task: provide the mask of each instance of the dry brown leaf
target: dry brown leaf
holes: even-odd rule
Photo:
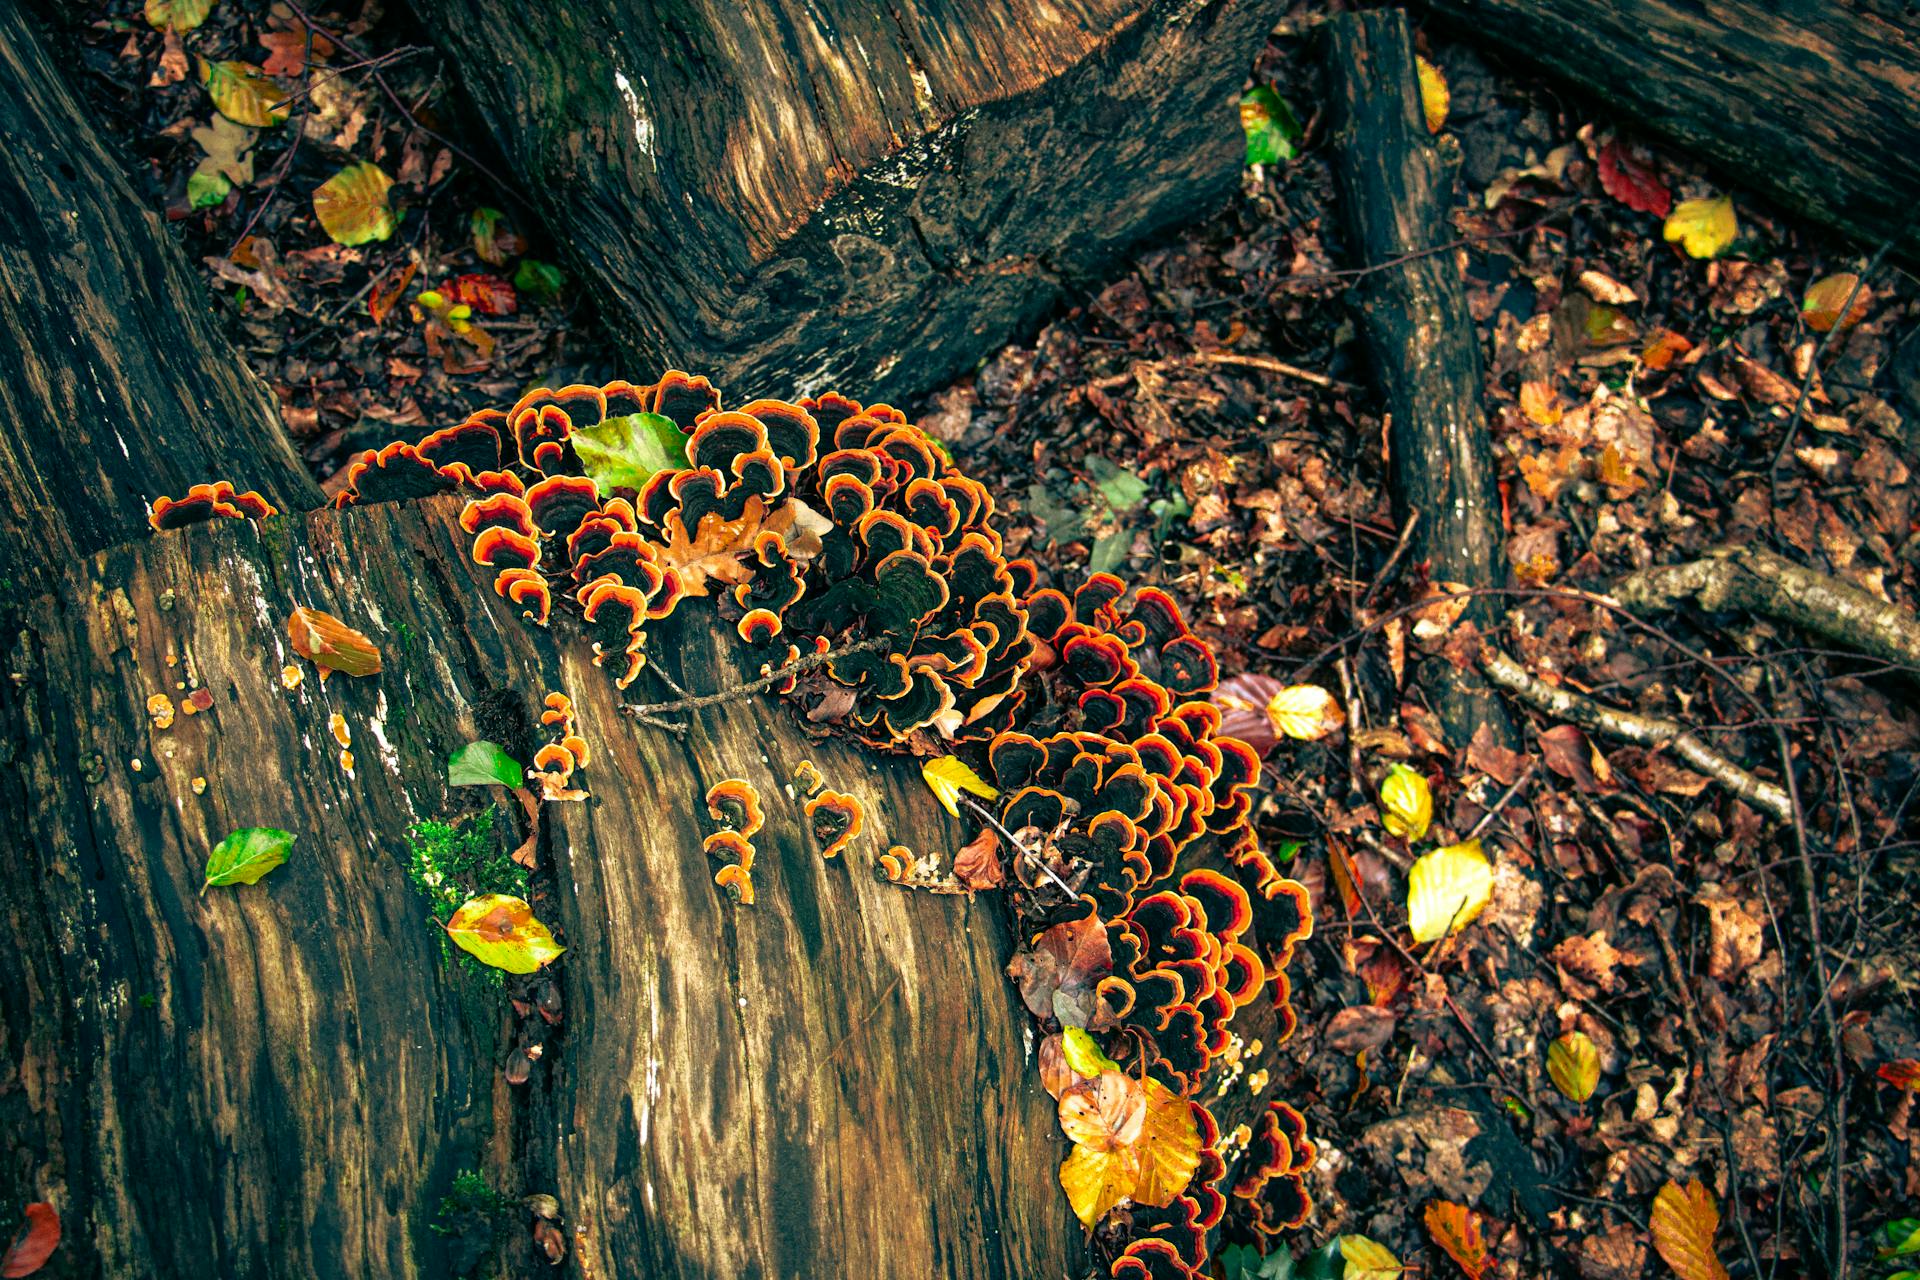
[[[980,835],[956,852],[953,859],[954,877],[969,889],[992,889],[1005,882],[1005,870],[998,853],[999,841],[992,829],[985,829]]]
[[[1761,924],[1734,899],[1723,895],[1702,893],[1695,901],[1709,912],[1710,945],[1708,959],[1708,974],[1718,981],[1731,981],[1760,959],[1764,938]]]
[[[1656,1249],[1681,1280],[1729,1280],[1728,1273],[1720,1261],[1713,1244],[1719,1223],[1719,1212],[1711,1191],[1695,1178],[1683,1189],[1670,1179],[1656,1194],[1650,1217],[1651,1231]]]
[[[751,578],[752,568],[740,558],[751,550],[752,540],[767,516],[764,501],[757,496],[749,498],[741,519],[726,522],[717,512],[702,516],[696,529],[690,535],[676,510],[666,518],[667,541],[659,547],[661,561],[678,572],[684,593],[691,596],[707,596],[709,581],[735,585]]]

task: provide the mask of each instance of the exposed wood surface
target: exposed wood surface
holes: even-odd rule
[[[862,0],[579,0],[545,9],[534,25],[514,0],[413,0],[458,67],[533,205],[585,274],[616,338],[642,367],[696,367],[746,394],[798,396],[837,382],[893,399],[938,385],[1040,318],[1072,284],[1094,275],[1142,236],[1201,215],[1233,189],[1242,146],[1233,110],[1248,63],[1283,7],[1275,0],[959,0],[878,5]]]
[[[11,863],[0,890],[14,943],[1,954],[0,1114],[7,1136],[1,1193],[56,1202],[67,1228],[61,1275],[442,1276],[445,1244],[428,1223],[459,1167],[506,1167],[505,1190],[557,1194],[580,1276],[621,1277],[847,1276],[1053,1277],[1073,1274],[1083,1246],[1054,1178],[1064,1145],[1031,1061],[1025,1018],[1000,970],[1010,951],[996,902],[915,893],[875,880],[872,860],[890,839],[948,853],[968,836],[938,809],[910,763],[805,740],[792,713],[766,699],[698,711],[687,744],[619,715],[617,692],[564,621],[542,633],[496,597],[465,554],[449,500],[185,530],[102,554],[6,639],[12,680],[0,683],[0,740],[11,745],[0,794]],[[536,905],[561,934],[564,1027],[523,1088],[498,1083],[509,1042],[498,995],[443,959],[425,904],[404,877],[404,831],[412,821],[473,803],[444,785],[447,754],[530,713],[548,690],[569,693],[596,758],[577,778],[591,800],[547,807],[554,897]],[[754,907],[735,906],[712,884],[699,792],[724,776],[748,777],[766,800]],[[376,637],[386,654],[382,675],[282,687],[286,614],[298,603],[327,610]],[[866,802],[870,830],[840,862],[823,863],[781,781],[801,757]],[[732,634],[696,603],[655,635],[653,650],[690,689],[713,689],[744,675]],[[277,825],[298,833],[291,860],[256,886],[199,891],[207,849],[233,827]],[[213,692],[213,710],[154,730],[144,704],[190,678]],[[356,770],[344,773],[327,722],[338,710],[350,730]]]
[[[1424,252],[1448,240],[1455,167],[1425,126],[1409,27],[1399,9],[1337,15],[1325,27],[1325,54],[1336,184],[1356,267],[1377,267],[1355,289],[1370,365],[1389,417],[1390,482],[1398,521],[1418,516],[1410,544],[1412,562],[1426,561],[1431,581],[1480,588],[1504,586],[1503,524],[1485,412],[1478,336],[1466,304],[1458,255]],[[1463,747],[1481,723],[1510,736],[1500,703],[1483,682],[1443,666],[1437,677],[1426,679],[1455,747]],[[1463,617],[1485,625],[1499,614],[1486,597],[1470,600]]]
[[[1499,50],[1609,104],[1625,126],[1661,136],[1713,165],[1731,185],[1760,192],[1872,246],[1892,236],[1907,261],[1920,260],[1920,162],[1920,12],[1903,0],[1430,0],[1433,13],[1469,43]]]
[[[259,491],[285,511],[317,506],[320,496],[287,440],[269,393],[214,326],[205,286],[152,212],[131,192],[119,161],[108,154],[23,5],[0,5],[0,277],[0,438],[0,604],[50,588],[64,563],[144,531],[146,503],[163,494],[179,497],[193,483],[224,478]]]

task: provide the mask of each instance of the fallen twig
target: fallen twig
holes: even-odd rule
[[[1502,651],[1489,645],[1482,648],[1480,666],[1490,680],[1536,708],[1586,728],[1641,745],[1671,748],[1679,757],[1784,823],[1793,819],[1794,805],[1787,791],[1748,772],[1708,746],[1686,726],[1676,721],[1610,707],[1565,688],[1547,685]]]
[[[686,725],[660,720],[662,715],[693,710],[742,699],[770,688],[787,678],[813,669],[852,654],[884,647],[891,643],[888,637],[871,637],[828,652],[803,655],[755,680],[707,694],[686,696],[669,702],[625,705],[624,711],[641,722],[684,731]]]
[[[1134,363],[1127,371],[1099,379],[1089,385],[1104,390],[1119,386],[1144,374],[1155,374],[1195,364],[1221,365],[1250,368],[1285,376],[1329,390],[1352,390],[1349,386],[1320,373],[1264,356],[1220,351],[1203,351],[1160,360]]]

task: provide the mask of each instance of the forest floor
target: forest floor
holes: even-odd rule
[[[1664,1181],[1702,1178],[1722,1205],[1721,1257],[1737,1276],[1818,1272],[1844,1222],[1858,1276],[1899,1270],[1873,1248],[1913,1234],[1920,1203],[1920,1015],[1915,1015],[1920,745],[1914,669],[1872,662],[1753,615],[1681,612],[1646,625],[1595,599],[1627,573],[1733,543],[1766,547],[1911,609],[1919,598],[1915,464],[1920,445],[1920,287],[1884,264],[1860,288],[1857,323],[1811,328],[1802,302],[1814,282],[1866,268],[1867,253],[1816,234],[1676,157],[1631,144],[1632,121],[1605,120],[1445,43],[1427,49],[1452,89],[1446,126],[1464,157],[1454,224],[1483,348],[1514,592],[1503,607],[1506,649],[1596,700],[1692,725],[1720,753],[1776,779],[1784,751],[1797,780],[1797,816],[1778,823],[1665,753],[1589,735],[1514,704],[1520,747],[1445,740],[1412,678],[1422,661],[1445,660],[1446,620],[1419,565],[1398,561],[1377,400],[1359,349],[1319,121],[1321,93],[1311,40],[1282,28],[1253,69],[1305,123],[1298,159],[1250,169],[1232,206],[1149,247],[1040,332],[909,410],[997,493],[1008,541],[1069,585],[1091,565],[1171,588],[1221,655],[1224,697],[1317,680],[1341,695],[1347,731],[1313,742],[1269,742],[1259,821],[1269,850],[1306,836],[1290,867],[1315,893],[1318,932],[1292,974],[1300,1032],[1257,1062],[1306,1113],[1320,1150],[1311,1240],[1360,1232],[1440,1274],[1451,1270],[1418,1212],[1439,1199],[1481,1212],[1493,1275],[1652,1276],[1649,1203]],[[154,31],[135,0],[113,0],[80,28],[86,90],[142,194],[174,223],[244,353],[279,396],[290,432],[323,482],[355,451],[513,400],[527,385],[620,375],[591,312],[464,128],[445,66],[404,18],[310,16],[341,39],[311,43],[295,9],[225,0],[186,38]],[[1492,906],[1454,938],[1413,950],[1401,944],[1411,856],[1475,834],[1497,865]],[[347,248],[320,229],[309,194],[350,160],[372,159],[392,175],[404,219],[391,240]],[[242,139],[216,126],[194,57],[263,63],[294,92],[289,125]],[[1623,152],[1640,160],[1635,203],[1730,193],[1739,236],[1714,260],[1691,258],[1600,176]],[[1383,832],[1377,781],[1395,761],[1419,770],[1435,797],[1433,831],[1415,847]],[[1548,1044],[1577,1030],[1598,1049],[1598,1088],[1576,1102],[1548,1075]],[[230,161],[228,194],[189,181],[211,149]],[[426,287],[474,310],[457,325],[418,297]]]

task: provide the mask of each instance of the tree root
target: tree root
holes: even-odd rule
[[[1489,645],[1482,648],[1481,666],[1488,679],[1535,708],[1597,732],[1644,746],[1671,748],[1681,759],[1733,791],[1736,795],[1785,823],[1793,819],[1793,804],[1785,789],[1758,777],[1719,754],[1680,722],[1606,706],[1574,691],[1542,682],[1506,653]]]
[[[1864,590],[1758,547],[1718,547],[1694,562],[1643,569],[1624,577],[1611,592],[1628,609],[1641,614],[1669,610],[1689,599],[1708,611],[1743,609],[1783,621],[1869,655],[1920,671],[1920,619],[1911,611],[1879,599]]]

